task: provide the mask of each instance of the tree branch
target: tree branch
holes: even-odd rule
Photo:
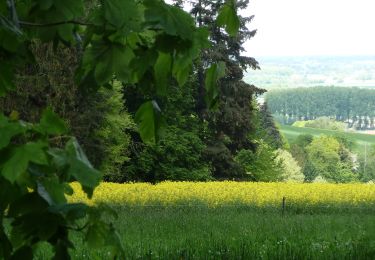
[[[61,25],[68,24],[75,24],[77,25],[90,26],[95,24],[80,21],[74,20],[69,20],[67,21],[56,22],[50,23],[35,23],[23,21],[21,21],[18,23],[22,26],[35,27],[48,27]]]

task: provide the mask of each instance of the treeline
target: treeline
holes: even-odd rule
[[[272,113],[276,115],[281,122],[285,124],[290,124],[299,120],[312,120],[324,116],[332,118],[338,121],[347,122],[349,127],[353,127],[359,129],[375,129],[375,91],[370,89],[335,87],[314,87],[312,88],[300,88],[281,90],[273,90],[267,93],[266,100]]]

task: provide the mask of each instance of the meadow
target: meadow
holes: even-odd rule
[[[88,202],[94,204],[109,203],[118,213],[117,228],[124,244],[127,259],[375,259],[375,185],[367,184],[306,184],[284,183],[214,182],[204,183],[182,182],[164,182],[156,185],[144,183],[124,184],[102,183],[96,191],[93,200]],[[109,259],[107,250],[87,250],[82,245],[83,236],[75,235],[73,239],[77,249],[72,252],[73,259]],[[69,199],[74,202],[87,201],[78,185],[74,185],[75,195]],[[48,259],[48,253],[44,248],[39,255],[40,259]],[[286,205],[284,211],[282,205],[282,197],[286,197]]]
[[[365,145],[370,146],[375,144],[375,135],[372,135],[359,133],[343,132],[332,130],[321,129],[304,127],[297,127],[286,125],[280,125],[280,130],[284,135],[287,139],[289,143],[293,143],[294,140],[300,135],[305,134],[309,134],[314,136],[318,136],[323,134],[326,135],[343,135],[349,140],[354,142],[358,146],[353,150],[359,150],[363,151]]]

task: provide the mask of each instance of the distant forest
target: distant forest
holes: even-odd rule
[[[311,88],[300,88],[272,90],[268,92],[265,99],[271,112],[284,124],[290,124],[298,120],[310,120],[325,116],[344,122],[348,122],[348,127],[362,130],[369,129],[375,129],[375,90],[356,88],[330,87],[315,87]]]

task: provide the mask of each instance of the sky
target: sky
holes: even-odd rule
[[[240,12],[247,15],[255,15],[254,20],[247,26],[251,29],[257,29],[257,35],[245,44],[246,51],[248,55],[256,57],[263,56],[303,56],[326,55],[375,55],[375,0],[250,0],[249,8]]]

